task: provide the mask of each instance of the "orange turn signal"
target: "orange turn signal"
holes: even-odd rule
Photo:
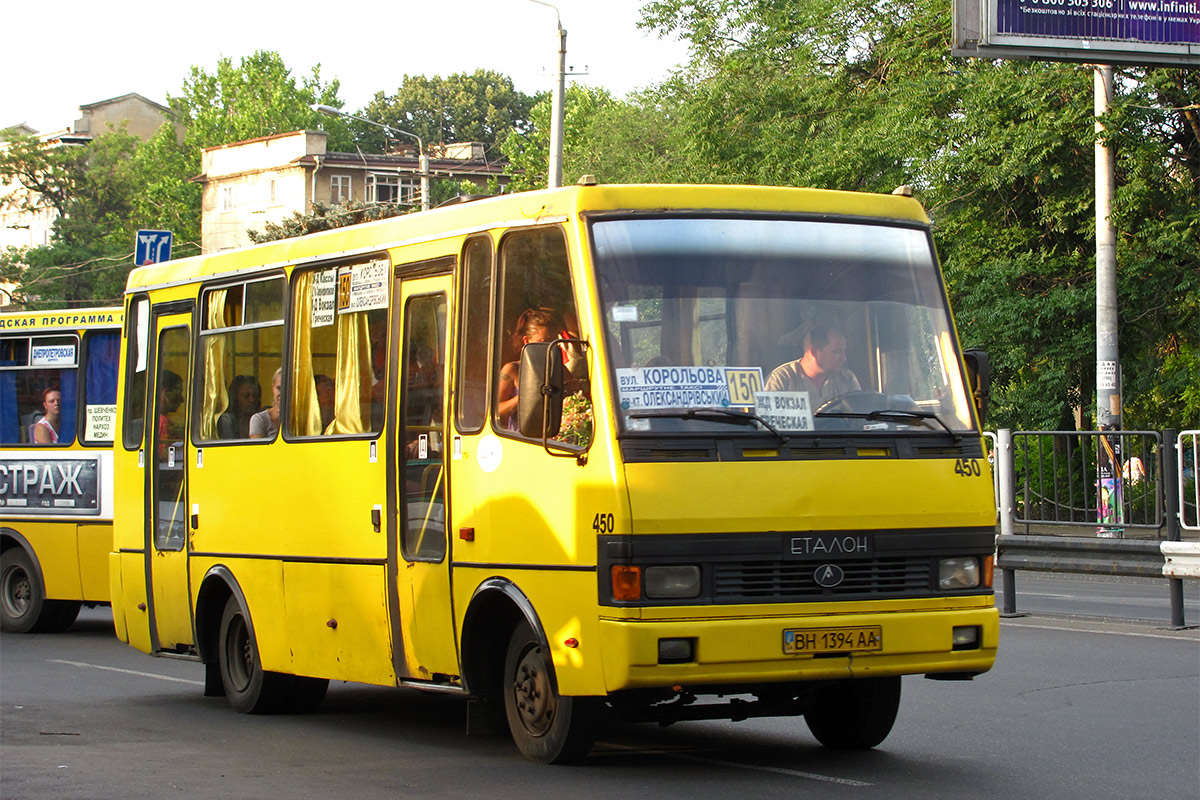
[[[635,601],[641,599],[641,567],[629,565],[614,565],[611,570],[613,599],[619,601]]]
[[[989,555],[983,559],[983,586],[990,588],[993,586],[994,564],[994,555]]]

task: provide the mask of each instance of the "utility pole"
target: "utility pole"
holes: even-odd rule
[[[1122,377],[1120,372],[1118,338],[1116,243],[1111,217],[1114,188],[1114,166],[1112,153],[1103,140],[1104,127],[1102,117],[1108,110],[1109,99],[1113,91],[1113,67],[1100,65],[1094,68],[1094,104],[1096,140],[1095,149],[1096,301],[1096,421],[1098,430],[1122,428]]]
[[[566,68],[567,32],[563,29],[559,12],[557,7],[542,0],[531,0],[529,1],[554,9],[557,19],[557,38],[558,56],[556,74],[556,81],[552,97],[549,164],[548,173],[548,188],[556,188],[562,186],[562,165]]]
[[[1122,427],[1122,402],[1118,339],[1117,286],[1115,239],[1111,216],[1114,193],[1114,166],[1112,153],[1103,140],[1104,126],[1101,118],[1107,113],[1114,86],[1112,66],[1098,65],[1094,67],[1095,161],[1096,297],[1096,423],[1099,434],[1097,444],[1098,478],[1097,485],[1098,537],[1115,538],[1122,536],[1123,503],[1121,434],[1107,435],[1104,431],[1119,431]]]

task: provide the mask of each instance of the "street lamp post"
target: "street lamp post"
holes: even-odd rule
[[[419,152],[418,163],[420,179],[421,203],[421,211],[429,210],[430,206],[429,177],[429,161],[421,137],[416,134],[365,118],[347,113],[328,105],[314,104],[311,109],[325,115],[341,117],[357,121],[383,129],[387,134],[398,134],[410,137],[416,140]]]
[[[551,8],[555,11],[557,19],[558,56],[556,81],[552,98],[552,111],[548,176],[548,188],[560,188],[562,181],[562,166],[566,61],[566,44],[567,34],[561,23],[561,17],[557,7],[542,0],[529,0],[533,2]]]

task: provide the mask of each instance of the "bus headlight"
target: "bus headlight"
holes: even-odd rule
[[[643,585],[645,596],[651,599],[681,599],[698,597],[701,589],[700,570],[698,566],[649,566],[644,569]]]
[[[961,589],[973,589],[980,586],[980,572],[978,559],[974,557],[963,557],[961,558],[948,558],[939,560],[939,589],[947,591]]]

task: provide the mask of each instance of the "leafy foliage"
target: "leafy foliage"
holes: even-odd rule
[[[140,228],[173,230],[175,257],[199,253],[201,187],[191,179],[201,171],[201,149],[244,139],[315,127],[319,116],[311,107],[315,102],[339,106],[337,81],[323,82],[316,66],[311,75],[297,82],[276,52],[258,52],[235,63],[223,57],[212,74],[194,66],[184,82],[181,96],[168,98],[182,137],[173,124],[164,124],[153,138],[142,143],[120,130],[99,134],[85,147],[47,146],[34,137],[19,138],[0,157],[0,177],[14,178],[34,193],[32,203],[47,203],[59,214],[49,246],[5,252],[0,258],[0,276],[18,283],[18,293],[30,307],[101,304],[118,300],[132,262],[134,237]],[[353,146],[350,129],[340,119],[326,125],[332,148]]]
[[[18,181],[31,192],[17,190],[11,199],[15,206],[33,211],[42,202],[57,211],[51,243],[42,247],[7,250],[0,258],[0,276],[17,284],[19,297],[23,296],[27,305],[34,308],[91,305],[108,303],[120,297],[132,258],[129,249],[133,234],[124,240],[121,235],[130,217],[130,200],[136,178],[130,158],[137,145],[136,138],[121,131],[113,131],[97,136],[87,147],[40,141],[37,137],[19,137],[0,156],[0,178]]]
[[[198,167],[198,149],[308,128],[315,128],[317,122],[325,120],[311,107],[316,103],[340,107],[338,80],[325,83],[320,77],[320,65],[314,66],[310,75],[297,81],[276,52],[260,51],[241,59],[237,66],[230,57],[218,59],[215,72],[209,73],[194,65],[184,82],[181,95],[168,97],[177,121],[186,129],[185,144],[195,149]],[[347,124],[335,120],[323,125],[329,136],[329,150],[352,146]]]
[[[482,142],[489,152],[512,132],[525,132],[528,128],[533,98],[516,90],[510,78],[494,71],[480,69],[472,73],[458,73],[446,76],[405,75],[401,84],[394,94],[377,93],[364,110],[364,116],[381,124],[398,127],[417,135],[426,143]],[[384,149],[384,133],[376,127],[362,126],[356,129],[356,139],[360,147],[378,152]]]
[[[807,186],[886,192],[902,183],[914,186],[931,213],[964,344],[988,348],[993,357],[993,425],[1019,428],[1074,427],[1075,408],[1084,409],[1083,428],[1094,399],[1095,325],[1092,78],[1090,68],[1069,65],[963,60],[949,56],[949,18],[943,3],[926,0],[805,0],[655,0],[644,8],[644,25],[689,41],[693,60],[686,72],[656,89],[656,104],[675,128],[672,173],[684,180]],[[1106,123],[1119,157],[1114,219],[1118,232],[1119,299],[1126,427],[1194,427],[1200,420],[1199,323],[1200,195],[1197,109],[1200,73],[1194,70],[1124,70]]]
[[[256,244],[290,238],[365,222],[397,216],[409,211],[397,204],[377,203],[365,203],[357,200],[342,204],[330,205],[316,203],[311,214],[294,213],[291,217],[279,223],[268,222],[262,231],[248,231],[251,241]]]

